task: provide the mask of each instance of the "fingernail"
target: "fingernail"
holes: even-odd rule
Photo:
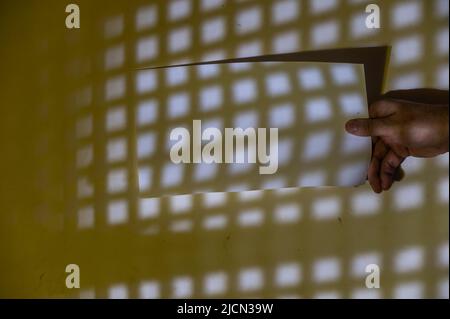
[[[350,133],[355,133],[357,130],[357,126],[355,120],[349,120],[346,124],[346,130]]]

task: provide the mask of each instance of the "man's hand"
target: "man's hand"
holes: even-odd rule
[[[354,119],[346,122],[346,129],[349,133],[359,136],[371,136],[373,140],[373,146],[372,157],[368,172],[368,179],[371,186],[376,193],[389,189],[398,177],[401,164],[407,156],[424,157],[432,157],[449,151],[449,111],[448,104],[437,104],[421,103],[423,99],[418,98],[414,101],[404,100],[407,91],[394,91],[386,94],[385,98],[374,103],[369,108],[369,119]],[[410,96],[414,97],[418,92],[435,92],[424,90],[411,90]],[[395,99],[396,93],[403,99]]]

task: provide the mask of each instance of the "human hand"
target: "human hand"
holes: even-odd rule
[[[373,190],[377,193],[389,189],[398,177],[403,160],[408,156],[421,157],[431,157],[448,152],[449,134],[449,111],[448,104],[432,104],[392,98],[395,94],[395,91],[387,94],[385,98],[374,103],[369,108],[369,119],[354,119],[346,122],[346,130],[353,135],[362,136],[371,136],[373,140],[372,158],[368,170],[368,180]],[[397,94],[403,98],[405,94]],[[412,93],[417,92],[412,89]],[[397,91],[401,93],[406,91]]]

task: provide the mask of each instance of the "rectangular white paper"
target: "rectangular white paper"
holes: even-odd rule
[[[363,64],[300,62],[243,62],[237,63],[179,66],[141,71],[137,86],[146,88],[147,97],[138,103],[136,111],[136,153],[140,195],[145,197],[202,192],[237,191],[291,187],[342,186],[354,186],[365,182],[371,151],[371,138],[355,137],[345,132],[344,123],[351,118],[368,116]],[[257,134],[259,128],[266,128],[268,142],[270,128],[278,128],[278,166],[275,174],[260,174],[260,167],[264,165],[256,157],[256,163],[205,163],[200,157],[200,163],[192,163],[194,146],[193,125],[193,120],[200,120],[202,133],[206,128],[217,128],[222,134],[222,158],[225,158],[225,128],[253,128]],[[173,163],[169,152],[178,140],[170,141],[172,129],[184,127],[191,133],[189,143],[191,163]],[[248,155],[248,143],[244,149],[234,149],[239,155]],[[203,147],[213,139],[202,140]]]

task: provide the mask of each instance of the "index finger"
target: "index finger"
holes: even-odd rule
[[[396,112],[396,111],[398,107],[398,102],[394,100],[390,99],[381,99],[369,105],[369,117],[372,118],[383,118],[388,117]]]

